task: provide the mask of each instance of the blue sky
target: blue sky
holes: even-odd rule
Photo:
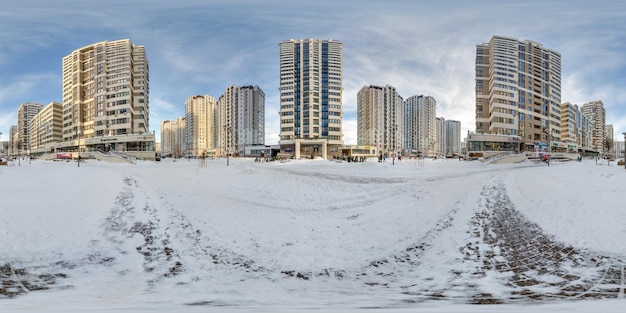
[[[21,103],[31,101],[46,105],[52,101],[61,102],[61,59],[78,48],[100,41],[130,38],[134,44],[145,46],[150,66],[150,129],[159,134],[160,121],[184,116],[184,101],[189,96],[207,94],[218,98],[229,85],[259,85],[266,93],[266,144],[278,143],[279,73],[279,41],[306,38],[335,39],[343,42],[344,114],[344,141],[348,144],[356,144],[356,92],[365,85],[393,85],[404,98],[414,95],[432,95],[437,101],[437,116],[461,121],[463,133],[474,129],[474,61],[476,44],[486,42],[494,35],[535,41],[562,54],[562,101],[580,104],[594,100],[603,100],[607,113],[607,123],[614,125],[616,140],[623,140],[621,133],[626,131],[626,3],[612,0],[588,1],[423,1],[415,0],[361,1],[329,0],[307,1],[285,0],[193,0],[187,1],[143,0],[39,0],[3,1],[0,13],[0,124],[1,140],[7,140],[9,127],[17,123],[16,112]]]

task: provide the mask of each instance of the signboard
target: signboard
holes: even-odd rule
[[[56,156],[57,159],[72,159],[72,153],[57,153]]]

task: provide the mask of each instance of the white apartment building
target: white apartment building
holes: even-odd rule
[[[445,148],[447,144],[446,140],[445,131],[445,118],[441,117],[436,117],[436,132],[435,155],[438,156],[445,156]]]
[[[15,156],[19,155],[18,142],[19,141],[18,126],[16,125],[12,125],[9,130],[8,138],[7,151],[7,155],[10,156]]]
[[[454,120],[445,120],[444,125],[445,149],[445,155],[453,154],[451,155],[457,155],[461,154],[461,146],[462,148],[461,140],[461,122]]]
[[[591,148],[596,151],[601,153],[604,152],[605,134],[606,113],[605,109],[601,100],[597,100],[588,102],[582,105],[581,112],[591,121],[592,127],[592,143]]]
[[[362,87],[357,94],[357,145],[362,146],[371,146],[376,147],[376,151],[391,157],[402,153],[404,149],[404,102],[401,96],[397,92],[395,87],[388,85],[383,87],[371,85]]]
[[[418,156],[431,157],[436,156],[437,130],[436,105],[436,101],[432,96],[415,95],[406,99],[404,103],[405,107],[404,117],[405,121],[405,130],[404,134],[405,140],[405,148],[409,154]]]
[[[226,88],[225,93],[219,98],[217,108],[216,128],[217,136],[216,143],[220,155],[224,153],[246,155],[247,146],[265,145],[265,95],[259,86],[237,86],[233,85]]]
[[[183,154],[187,156],[199,157],[205,155],[215,154],[217,133],[216,126],[216,102],[215,98],[209,95],[199,95],[188,97],[185,102],[185,141],[184,145],[186,149]]]
[[[592,145],[592,124],[586,115],[582,113],[581,109],[578,105],[566,102],[561,105],[561,142],[567,146],[567,151],[570,152],[593,150]]]
[[[181,157],[186,149],[185,142],[185,138],[186,120],[184,117],[180,117],[174,120],[168,120],[161,122],[161,144],[160,151],[162,155],[171,155],[175,157]]]
[[[521,150],[534,151],[540,145],[547,145],[549,141],[560,141],[561,119],[560,113],[561,99],[561,55],[556,51],[545,48],[539,43],[527,40],[521,41],[513,38],[493,36],[489,43],[478,44],[476,48],[476,74],[475,78],[476,112],[476,133],[521,136]]]
[[[298,40],[290,40],[283,41],[279,44],[280,52],[280,137],[281,155],[298,158],[302,156],[327,158],[331,156],[341,156],[341,148],[343,144],[342,123],[342,94],[343,90],[342,77],[342,43],[335,40],[304,39]]]
[[[30,141],[31,145],[30,152],[35,153],[54,152],[55,148],[55,143],[62,142],[62,123],[63,125],[62,115],[63,107],[61,103],[55,102],[51,102],[38,113],[33,118],[30,122],[29,127]]]

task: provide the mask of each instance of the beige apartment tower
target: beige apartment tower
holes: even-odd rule
[[[182,117],[177,118],[179,119],[172,120],[168,120],[161,122],[161,145],[160,150],[161,154],[166,156],[181,157],[186,149],[184,144],[185,140],[185,124],[186,119]]]
[[[357,144],[376,146],[376,151],[391,157],[403,152],[404,146],[404,100],[397,92],[395,87],[388,85],[384,87],[371,85],[362,87],[357,94]]]
[[[135,45],[128,39],[113,41],[103,41],[80,48],[63,58],[62,82],[63,86],[63,130],[62,135],[64,140],[73,140],[79,138],[90,138],[106,136],[116,136],[135,135],[147,133],[149,129],[149,88],[149,68],[144,47]],[[135,145],[127,146],[125,143],[123,148],[136,149]]]
[[[54,144],[62,141],[62,135],[63,113],[62,115],[63,108],[62,104],[55,102],[51,102],[38,113],[33,118],[30,122],[29,127],[31,149],[31,153],[35,153],[54,152]]]
[[[198,157],[214,154],[216,147],[216,102],[215,98],[209,95],[199,95],[187,98],[185,105],[185,141],[184,145],[186,149],[184,155]]]
[[[601,100],[597,100],[595,101],[591,101],[582,105],[581,111],[584,115],[588,117],[591,122],[592,132],[591,136],[592,144],[592,149],[600,153],[604,152],[605,136],[606,113],[605,109]]]
[[[527,40],[522,41],[508,37],[494,36],[488,43],[478,44],[476,50],[475,98],[476,104],[476,133],[519,136],[521,151],[533,151],[547,147],[548,143],[555,145],[560,140],[561,122],[560,110],[561,102],[561,55],[556,51],[545,48],[539,43]]]
[[[334,156],[341,157],[341,148],[343,144],[342,123],[342,94],[343,90],[342,79],[342,43],[335,40],[306,39],[298,40],[291,40],[280,42],[280,142],[281,156],[298,157],[317,157],[328,158]]]

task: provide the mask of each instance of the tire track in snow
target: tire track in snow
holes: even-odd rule
[[[469,299],[469,303],[497,303],[519,301],[562,299],[607,298],[624,297],[620,288],[624,283],[622,272],[624,260],[614,256],[605,256],[595,252],[576,248],[564,243],[545,233],[537,224],[530,221],[516,209],[508,197],[505,186],[501,182],[493,181],[484,185],[477,211],[471,221],[473,239],[460,249],[464,255],[464,262],[474,262],[474,271],[456,273],[460,278],[462,289],[473,290],[473,296]],[[492,292],[494,284],[499,286],[497,292]]]

